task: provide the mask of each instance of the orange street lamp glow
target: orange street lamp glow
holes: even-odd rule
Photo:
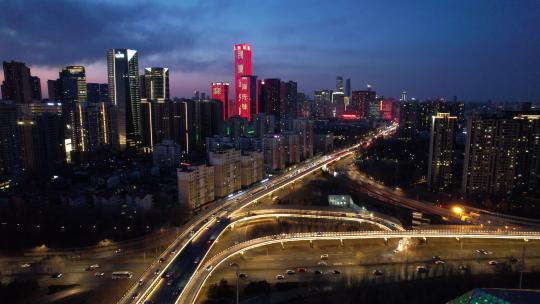
[[[462,214],[464,210],[460,207],[458,206],[456,206],[452,208],[452,211],[457,214],[461,215]]]

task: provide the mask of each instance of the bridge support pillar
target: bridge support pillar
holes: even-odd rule
[[[388,238],[384,238],[385,247],[386,246],[388,245]]]
[[[344,244],[343,239],[340,239],[340,243],[341,247],[344,247]]]
[[[310,249],[311,248],[313,248],[313,240],[309,240]]]
[[[285,248],[284,247],[284,243],[282,242],[280,242],[280,243],[283,251]]]

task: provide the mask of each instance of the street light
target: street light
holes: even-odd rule
[[[463,208],[462,208],[458,206],[454,206],[452,209],[453,212],[459,215],[460,215],[464,212]]]
[[[236,271],[236,304],[240,303],[239,302],[239,265],[235,262],[233,262],[228,265],[231,267],[235,267]]]

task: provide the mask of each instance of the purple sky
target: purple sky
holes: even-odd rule
[[[456,96],[468,101],[501,100],[540,100],[540,0],[513,0],[369,1],[347,0],[319,1],[314,0],[234,1],[144,1],[140,0],[124,1],[103,0],[91,1],[49,0],[4,1],[0,14],[0,60],[15,60],[27,63],[41,80],[46,95],[46,79],[55,79],[61,66],[77,64],[87,66],[87,82],[106,82],[106,48],[131,48],[139,51],[140,69],[150,66],[162,66],[171,68],[171,96],[191,96],[194,89],[207,91],[210,81],[233,81],[233,44],[245,42],[254,45],[254,73],[264,78],[276,77],[298,81],[300,91],[313,95],[313,89],[323,88],[334,89],[336,74],[352,79],[353,89],[363,89],[368,82],[382,95],[398,97],[402,89],[419,98]]]

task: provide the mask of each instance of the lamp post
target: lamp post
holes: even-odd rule
[[[233,262],[228,265],[231,267],[235,267],[236,273],[236,304],[240,303],[239,302],[239,265],[235,262]]]

